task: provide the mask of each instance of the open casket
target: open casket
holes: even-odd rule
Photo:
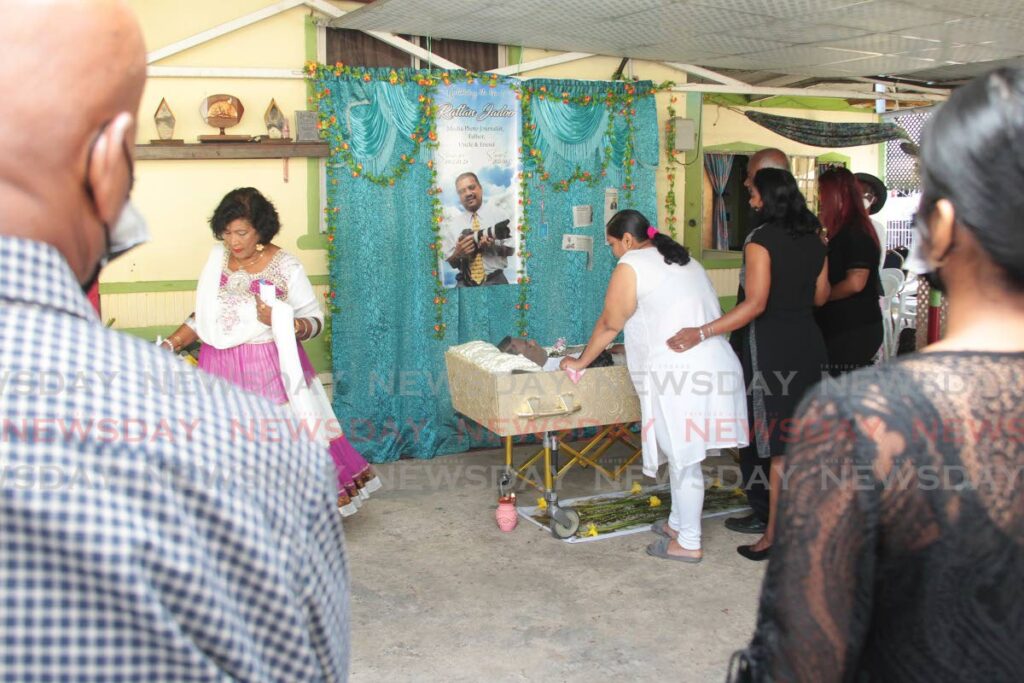
[[[627,369],[624,365],[587,369],[578,383],[573,383],[566,372],[493,372],[452,350],[445,353],[451,399],[455,409],[499,436],[510,436],[636,422],[640,420],[640,404]]]
[[[640,455],[640,446],[629,427],[641,419],[639,400],[623,358],[614,366],[587,369],[577,384],[563,371],[538,371],[536,364],[517,356],[510,356],[483,342],[471,342],[448,349],[445,355],[451,399],[455,410],[505,439],[506,461],[509,473],[542,490],[551,490],[551,448],[555,449],[556,461],[560,437],[573,430],[596,427],[597,433],[578,450],[562,443],[561,449],[571,456],[555,473],[556,480],[573,466],[593,467],[614,480]],[[544,434],[544,447],[518,467],[512,464],[512,435]],[[614,470],[605,469],[597,460],[617,441],[629,447],[628,457]],[[541,456],[545,457],[545,480],[543,485],[525,474]],[[487,346],[505,358],[488,356]],[[526,362],[520,367],[515,367],[515,358]]]

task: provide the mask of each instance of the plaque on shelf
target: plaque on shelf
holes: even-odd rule
[[[184,139],[174,139],[173,135],[176,119],[168,105],[165,98],[162,98],[160,103],[154,115],[154,120],[159,139],[151,139],[149,143],[157,145],[179,145],[184,144]]]
[[[247,142],[251,140],[249,135],[225,135],[225,128],[231,127],[239,123],[244,113],[244,108],[240,100],[236,97],[224,94],[210,95],[202,101],[200,108],[201,116],[206,123],[220,131],[218,135],[198,135],[199,142]]]
[[[296,129],[296,141],[300,143],[309,142],[320,142],[320,137],[317,125],[317,113],[313,111],[295,111]]]

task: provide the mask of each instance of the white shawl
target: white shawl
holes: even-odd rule
[[[241,305],[228,312],[223,309],[220,293],[221,276],[225,266],[225,252],[222,245],[215,245],[198,280],[195,317],[196,331],[201,341],[220,350],[265,339],[269,328],[276,344],[283,383],[292,409],[297,418],[315,431],[319,441],[327,442],[322,412],[318,410],[314,396],[306,383],[299,358],[294,329],[294,318],[316,318],[322,323],[323,318],[311,285],[300,263],[288,254],[281,255],[287,260],[284,267],[287,280],[287,300],[276,299],[264,300],[272,309],[272,324],[270,328],[257,319],[255,306],[251,303]],[[225,318],[231,318],[231,324],[226,324]]]

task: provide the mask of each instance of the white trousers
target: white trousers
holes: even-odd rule
[[[703,473],[700,464],[706,454],[706,443],[696,441],[680,444],[673,444],[670,433],[666,427],[667,421],[656,401],[654,428],[658,446],[667,460],[672,498],[672,507],[668,522],[669,527],[676,531],[678,544],[685,549],[692,550],[701,549],[701,523],[705,488]],[[692,462],[688,465],[676,466],[672,461]],[[676,447],[680,452],[674,455],[668,451]]]
[[[705,488],[703,473],[699,463],[677,468],[669,462],[668,466],[672,499],[672,504],[668,525],[678,533],[677,541],[683,549],[696,550],[701,549],[701,522]]]

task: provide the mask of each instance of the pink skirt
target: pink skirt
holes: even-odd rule
[[[270,342],[259,344],[244,344],[228,349],[217,349],[204,343],[200,346],[198,366],[209,373],[222,378],[250,392],[264,397],[279,405],[288,404],[288,399],[280,368],[276,344]],[[338,498],[339,509],[346,515],[353,513],[371,492],[380,488],[380,482],[372,468],[343,434],[330,441],[329,448],[337,476]],[[299,344],[298,351],[305,383],[309,387],[316,379],[316,373],[303,347]],[[333,419],[333,412],[328,404],[321,409]]]

